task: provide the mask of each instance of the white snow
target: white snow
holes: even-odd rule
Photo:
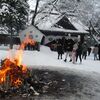
[[[69,60],[69,58],[67,62],[62,61],[64,60],[64,56],[63,54],[63,58],[62,60],[58,60],[57,57],[57,52],[52,52],[48,47],[42,46],[41,45],[40,51],[27,51],[29,50],[24,51],[23,55],[23,59],[22,64],[24,64],[31,68],[48,69],[53,70],[60,71],[60,73],[65,73],[69,74],[68,73],[72,75],[76,75],[77,77],[77,75],[83,78],[78,84],[79,84],[80,87],[82,85],[84,88],[80,91],[74,95],[73,94],[69,94],[70,97],[66,97],[68,98],[68,100],[100,100],[100,61],[94,61],[93,58],[93,54],[89,55],[86,60],[83,60],[82,64],[79,64],[79,60],[76,64],[72,64]],[[3,46],[1,50],[0,48],[0,59],[4,59],[9,56],[8,55],[12,53],[12,56],[16,51],[15,49],[10,52],[7,49],[3,50]],[[76,98],[76,94],[82,97],[82,99],[81,99],[77,97]],[[65,99],[61,98],[61,100],[67,100]],[[85,78],[87,78],[88,79],[83,79]],[[52,99],[47,99],[50,100]],[[54,100],[53,98],[52,100]]]
[[[44,30],[57,31],[64,32],[69,33],[67,32],[74,33],[84,33],[88,34],[89,33],[85,30],[88,30],[88,27],[86,26],[76,17],[67,16],[67,17],[68,19],[77,30],[71,30],[62,28],[58,28],[53,25],[56,25],[57,22],[61,20],[64,16],[66,17],[66,16],[61,14],[59,13],[56,14],[58,15],[53,14],[43,13],[39,13],[36,17],[35,22],[37,27],[38,25],[38,28]]]
[[[93,55],[91,52],[91,55],[87,57],[87,59],[82,61],[82,64],[79,63],[79,61],[75,64],[74,64],[70,62],[69,61],[69,57],[67,62],[64,62],[65,55],[63,55],[63,59],[61,60],[59,59],[58,61],[57,56],[57,52],[55,52],[51,51],[48,47],[42,46],[40,47],[40,51],[27,51],[29,50],[24,51],[23,55],[23,59],[22,64],[24,64],[28,66],[28,67],[43,68],[49,69],[60,68],[66,70],[66,69],[70,69],[74,71],[75,70],[86,72],[100,73],[100,61],[96,60],[98,61],[94,61],[93,59]],[[2,46],[0,49],[0,60],[3,59],[5,59],[8,55],[9,54],[10,54],[8,50],[3,48]],[[15,50],[14,50],[12,51],[17,51]]]
[[[37,0],[28,0],[29,5],[31,10],[34,10],[35,9],[36,1]]]
[[[34,10],[36,5],[36,0],[28,0],[28,3],[30,7],[30,10]],[[40,0],[39,3],[39,7],[40,7],[46,2],[44,0],[42,1]],[[46,0],[46,1],[47,1],[48,0]]]
[[[56,15],[45,13],[41,13],[37,15],[35,21],[37,25],[40,29],[49,29],[50,28],[63,17],[58,13],[58,15]]]
[[[87,29],[88,31],[88,27],[83,24],[77,17],[70,17],[72,16],[68,17],[69,21],[73,24],[78,31],[81,31],[86,32]]]
[[[67,29],[67,30],[63,28],[52,27],[48,29],[45,29],[41,28],[42,30],[53,31],[63,32],[68,33],[74,33],[85,34],[83,33],[88,34],[88,32],[84,30],[82,30],[84,31],[80,30],[76,31],[78,30],[73,30]]]
[[[7,27],[1,27],[0,25],[0,34],[8,34]]]

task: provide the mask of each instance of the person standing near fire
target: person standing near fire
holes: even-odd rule
[[[72,53],[74,41],[71,39],[67,39],[66,42],[65,49],[66,47],[65,51],[66,49],[65,54],[65,60],[64,60],[66,63],[67,59],[68,55],[70,58],[69,62],[70,61],[71,63],[72,59],[71,58],[72,54],[71,56]]]
[[[84,58],[86,60],[88,50],[88,46],[86,42],[85,41],[82,45],[83,50],[82,51],[82,58]]]
[[[100,61],[100,43],[98,46],[98,55]]]
[[[94,59],[94,60],[98,60],[98,55],[99,49],[97,44],[96,44],[93,49]]]
[[[64,53],[62,44],[61,43],[60,38],[57,42],[57,47],[58,59],[61,58],[62,60],[62,57],[63,53]]]

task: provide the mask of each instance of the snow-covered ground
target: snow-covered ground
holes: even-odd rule
[[[71,62],[69,62],[69,57],[67,62],[64,62],[65,55],[63,55],[63,59],[59,59],[58,61],[57,56],[57,52],[55,52],[51,51],[48,47],[42,46],[40,47],[40,51],[27,51],[29,50],[24,51],[23,55],[23,59],[22,64],[24,64],[30,67],[40,67],[40,68],[44,66],[45,66],[46,69],[46,67],[49,69],[57,68],[61,68],[64,69],[64,70],[69,68],[70,69],[75,70],[94,72],[100,73],[100,62],[99,60],[95,60],[94,62],[93,58],[93,54],[91,52],[91,55],[86,57],[88,58],[85,61],[83,58],[82,64],[79,63],[79,59],[78,62],[75,64],[74,64]],[[10,54],[8,50],[8,47],[4,46],[0,47],[0,59],[4,59]],[[15,45],[14,48],[17,48]],[[14,52],[15,52],[15,50],[11,51]],[[52,67],[49,67],[50,66]]]
[[[87,59],[82,61],[82,62],[80,65],[79,61],[75,64],[74,64],[71,62],[69,62],[69,57],[67,62],[64,62],[65,55],[63,55],[63,59],[57,59],[57,52],[55,52],[51,51],[48,47],[42,46],[40,47],[40,51],[27,51],[29,50],[24,51],[23,56],[22,64],[24,64],[28,66],[29,67],[43,69],[47,69],[60,71],[62,73],[66,73],[66,78],[71,77],[74,82],[75,83],[73,83],[69,84],[73,86],[73,84],[77,87],[74,88],[77,89],[81,88],[82,85],[83,87],[81,91],[76,93],[75,95],[71,94],[72,95],[67,96],[68,100],[100,100],[100,76],[100,61],[95,61],[93,60],[93,56],[92,52],[91,55],[87,57]],[[8,55],[12,53],[13,55],[16,50],[15,49],[10,52],[8,51],[8,47],[2,46],[0,48],[0,60],[5,58],[9,56]],[[65,99],[63,98],[57,99],[56,100],[67,100],[65,96]],[[48,100],[51,100],[48,98],[47,96]],[[13,47],[16,48],[16,47],[17,46]],[[40,99],[43,100],[45,99]],[[74,75],[74,79],[73,77]],[[55,99],[52,99],[53,100]]]

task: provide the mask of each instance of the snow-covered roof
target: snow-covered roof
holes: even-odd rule
[[[50,14],[43,12],[45,13],[41,13],[36,16],[35,21],[36,27],[37,25],[39,29],[49,29],[50,28],[57,22],[62,18],[62,15],[58,13],[59,14],[54,13],[56,14]]]
[[[67,17],[74,27],[79,31],[89,30],[88,29],[88,27],[83,24],[77,17],[71,16],[69,16]]]
[[[47,29],[42,29],[43,31],[47,31],[58,32],[69,33],[74,34],[72,33],[83,34],[88,34],[88,32],[84,30],[80,30],[76,31],[78,30],[73,30],[67,29],[67,30],[63,28],[52,27],[50,28],[46,30]]]
[[[45,14],[43,13],[39,14],[38,14],[35,21],[36,22],[36,26],[41,30],[47,30],[56,31],[54,30],[60,31],[74,33],[83,33],[87,34],[89,32],[85,31],[88,30],[88,26],[87,28],[77,17],[73,16],[67,16],[64,14],[65,15],[61,14],[57,13],[59,14],[55,13],[56,14],[49,14],[49,16],[46,12]],[[76,30],[66,29],[62,27],[60,28],[61,27],[58,28],[54,27],[56,26],[54,25],[64,17],[66,17],[72,25],[74,27],[75,27]]]
[[[50,30],[56,30],[54,29],[59,30],[63,31],[62,30],[67,32],[71,32],[72,34],[72,32],[76,33],[74,32],[79,33],[79,32],[84,33],[89,33],[85,30],[89,30],[87,29],[89,28],[84,25],[83,24],[76,16],[75,13],[70,12],[68,13],[69,12],[65,13],[65,11],[63,14],[52,5],[48,4],[50,5],[44,4],[45,5],[41,5],[43,6],[39,8],[42,8],[38,11],[41,11],[36,15],[35,20],[35,25],[41,30],[48,30],[52,29]],[[66,20],[64,23],[69,23],[65,25],[68,26],[69,26],[68,28],[66,27],[67,28],[60,26],[62,25],[57,25],[57,21],[58,22],[63,19],[64,17],[65,19],[63,20]],[[70,27],[73,27],[73,29],[71,28]],[[62,23],[64,22],[60,22]],[[70,22],[70,26],[69,24]]]

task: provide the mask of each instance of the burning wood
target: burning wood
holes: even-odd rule
[[[29,44],[35,44],[35,40],[34,42],[31,38],[30,39],[28,35],[23,42],[21,44],[19,48],[15,54],[14,53],[13,57],[7,58],[1,61],[0,76],[0,84],[10,83],[9,84],[9,86],[20,87],[18,86],[22,85],[24,78],[27,77],[27,67],[21,64],[22,62],[22,57],[23,51],[26,45]],[[8,81],[10,82],[5,82]]]
[[[31,78],[29,82],[28,81],[29,77],[30,79],[29,75],[30,77],[30,72],[28,68],[24,65],[22,63],[22,57],[23,51],[25,47],[27,44],[31,44],[34,45],[35,43],[36,42],[31,39],[27,37],[22,43],[14,55],[13,55],[11,50],[10,54],[11,52],[11,57],[9,56],[3,60],[1,61],[0,74],[0,97],[4,97],[6,95],[10,93],[12,94],[18,91],[20,92],[18,93],[19,95],[21,91],[22,95],[23,94],[27,92],[28,93],[38,95],[40,94],[34,89],[35,86],[36,88],[37,84],[39,85],[38,83],[34,84],[36,82],[31,81],[33,80]],[[25,90],[24,88],[25,86]]]
[[[26,66],[20,65],[19,67],[15,62],[17,61],[13,62],[8,59],[6,59],[2,61],[0,72],[0,84],[8,83],[7,82],[7,77],[9,77],[8,82],[9,80],[9,84],[10,88],[12,86],[19,87],[23,82],[23,80],[26,76],[27,78],[27,70]]]

